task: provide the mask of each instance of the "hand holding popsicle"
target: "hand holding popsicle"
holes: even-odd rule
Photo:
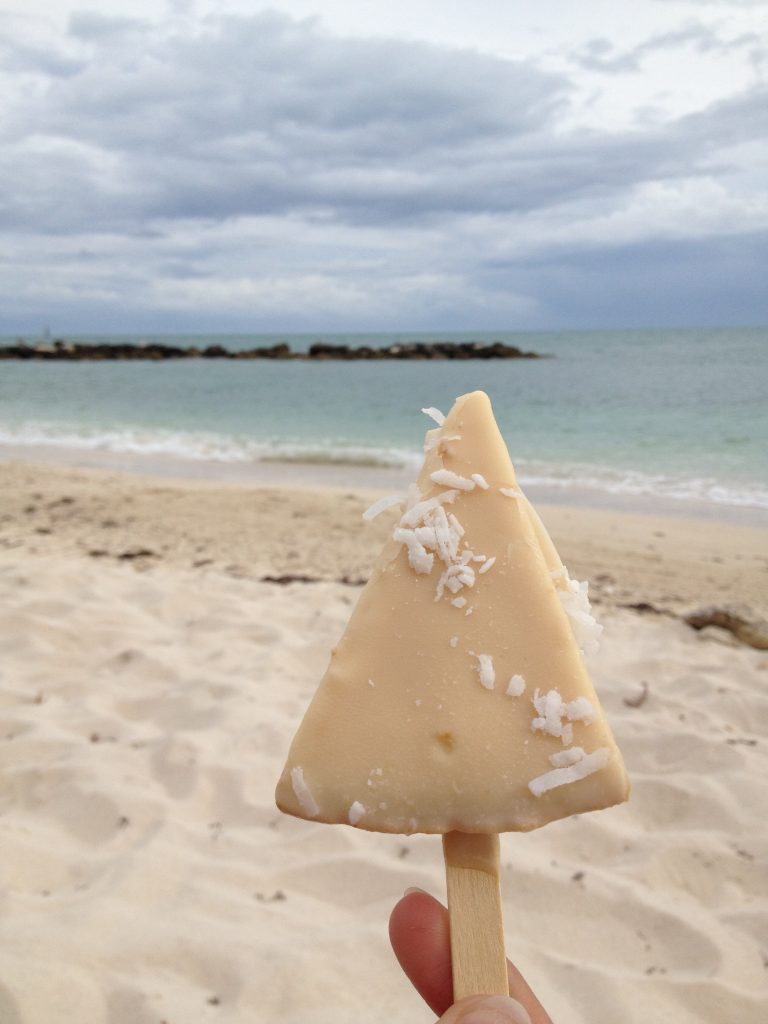
[[[551,1020],[518,970],[507,960],[509,1000],[497,997],[468,998],[453,1005],[448,912],[445,907],[428,894],[419,890],[410,890],[397,904],[391,914],[389,928],[391,943],[398,961],[411,982],[433,1012],[440,1015],[440,1024],[472,1024],[471,1012],[484,1012],[492,1022],[494,1012],[500,1021],[524,1024],[552,1024]]]

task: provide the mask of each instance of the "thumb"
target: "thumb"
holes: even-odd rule
[[[530,1016],[521,1003],[511,997],[503,996],[472,996],[459,1001],[449,1008],[436,1024],[532,1024]]]

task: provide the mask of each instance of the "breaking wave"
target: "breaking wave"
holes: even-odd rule
[[[350,443],[347,439],[259,439],[211,432],[132,427],[101,428],[42,422],[28,422],[21,424],[0,424],[0,445],[18,448],[53,448],[65,452],[85,452],[214,463],[242,464],[273,463],[399,469],[414,473],[421,464],[422,454],[420,450]],[[570,492],[594,492],[598,494],[644,498],[661,498],[680,502],[768,510],[768,490],[762,481],[728,481],[708,476],[679,476],[582,463],[558,464],[519,460],[516,464],[522,486],[562,493],[565,500]]]

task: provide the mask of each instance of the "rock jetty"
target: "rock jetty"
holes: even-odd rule
[[[491,343],[472,341],[456,343],[447,341],[397,343],[381,348],[319,342],[312,344],[307,352],[294,352],[285,341],[268,347],[239,350],[229,350],[217,344],[200,347],[179,347],[158,342],[122,343],[82,343],[57,340],[51,343],[31,344],[21,341],[14,345],[0,347],[0,360],[79,361],[150,360],[158,361],[190,358],[252,360],[257,359],[319,361],[388,360],[444,360],[541,358],[541,354],[496,341]]]

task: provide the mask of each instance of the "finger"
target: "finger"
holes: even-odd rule
[[[390,940],[396,956],[406,975],[427,1004],[439,1017],[453,1002],[450,949],[447,913],[439,902],[425,892],[413,892],[405,895],[394,908],[390,917],[389,928]]]
[[[448,911],[437,900],[425,893],[413,892],[402,898],[395,907],[390,918],[390,939],[396,956],[408,978],[433,1011],[440,1016],[453,1002]],[[553,1024],[521,974],[514,965],[507,961],[510,995],[526,1008],[534,1024]]]

